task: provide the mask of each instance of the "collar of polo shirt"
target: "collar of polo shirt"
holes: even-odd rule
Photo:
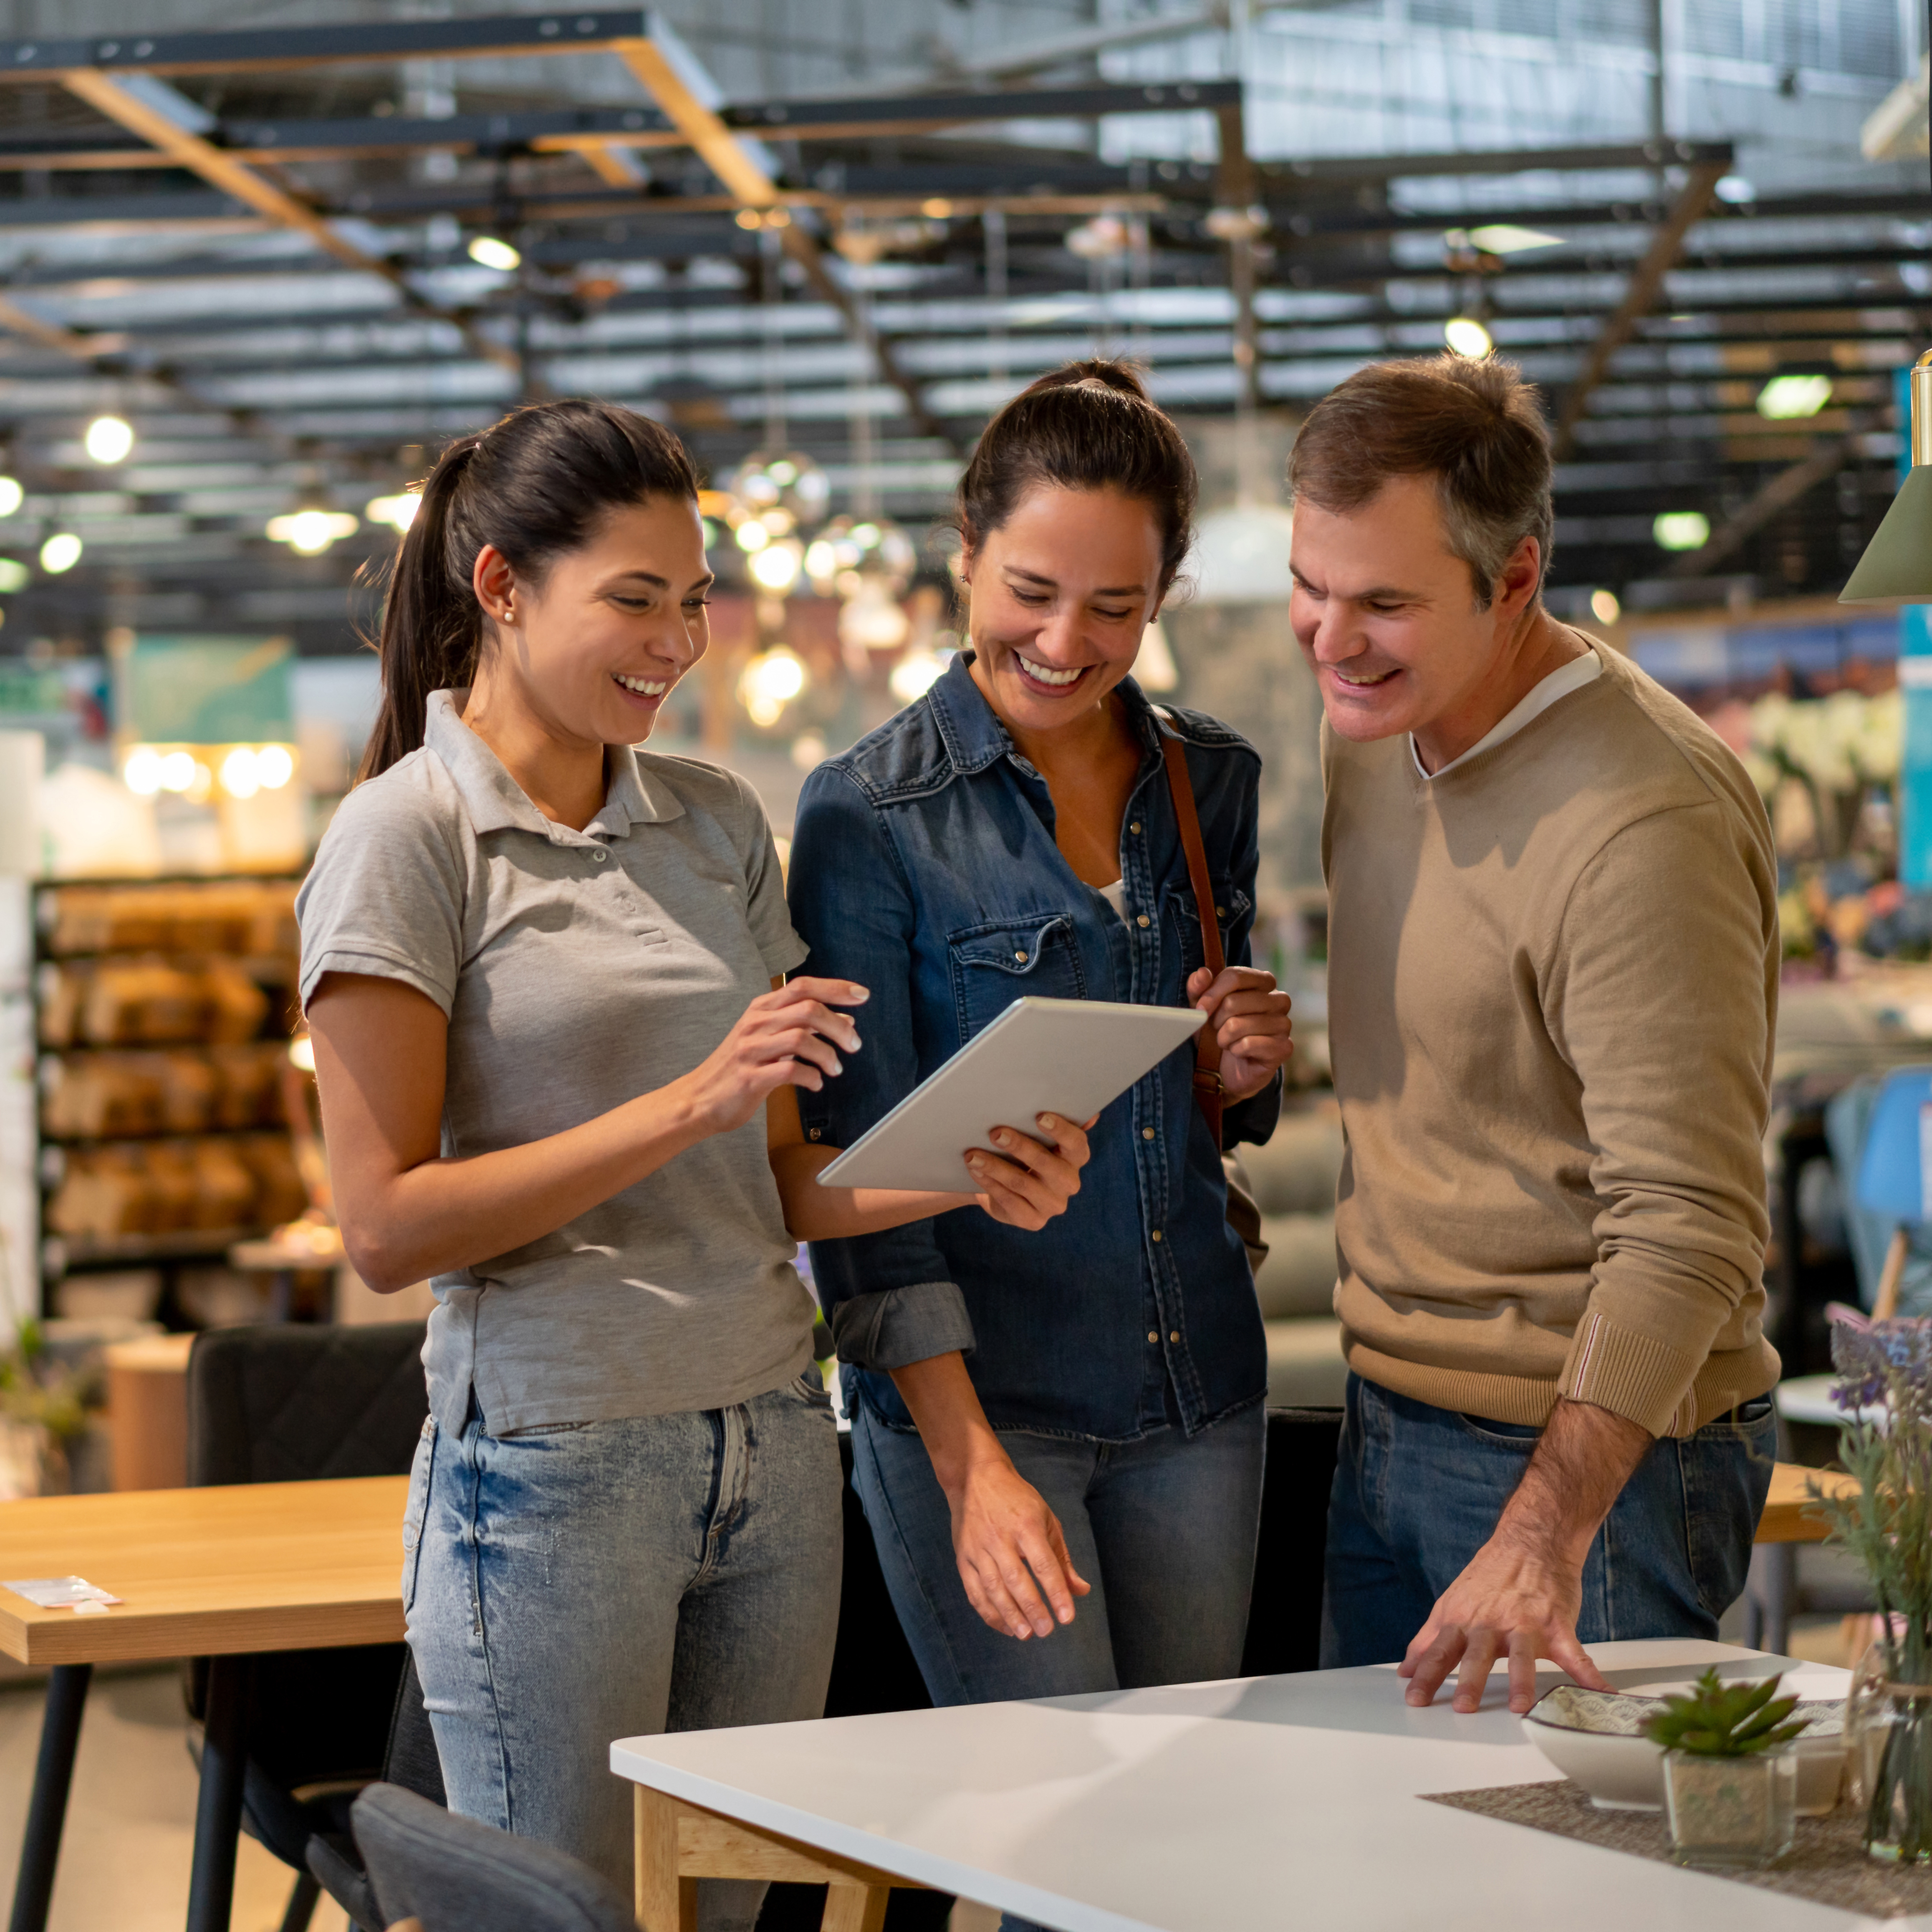
[[[538,810],[494,753],[460,718],[450,690],[431,692],[428,701],[424,743],[441,760],[461,796],[477,836],[505,830],[527,830],[559,843],[585,843],[624,835],[638,824],[662,822],[682,816],[685,808],[676,796],[643,768],[632,746],[608,747],[611,781],[604,806],[582,833],[548,819]]]

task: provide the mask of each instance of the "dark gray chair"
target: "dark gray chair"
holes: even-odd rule
[[[353,1832],[386,1924],[415,1917],[426,1932],[637,1932],[630,1905],[602,1876],[568,1854],[458,1815],[396,1786],[379,1783],[367,1786],[355,1800],[350,1813]]]
[[[188,1367],[189,1484],[208,1485],[406,1474],[428,1409],[420,1357],[425,1327],[418,1322],[341,1328],[293,1324],[214,1330],[196,1338]],[[307,1932],[321,1886],[306,1857],[314,1836],[348,1843],[348,1804],[356,1790],[385,1773],[400,1726],[408,1744],[427,1727],[419,1697],[399,1696],[407,1652],[400,1643],[194,1660],[186,1673],[189,1710],[206,1724],[204,1756],[239,1752],[244,1826],[297,1874],[281,1932]]]

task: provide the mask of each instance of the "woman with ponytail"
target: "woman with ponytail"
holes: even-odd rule
[[[1022,1242],[982,1216],[955,1214],[813,1246],[814,1276],[848,1372],[856,1481],[898,1610],[937,1703],[1028,1697],[1225,1676],[1239,1670],[1247,1614],[1261,1482],[1266,1366],[1262,1327],[1243,1242],[1228,1222],[1222,1149],[1270,1134],[1290,1042],[1287,998],[1248,962],[1257,860],[1257,754],[1233,730],[1197,712],[1155,710],[1129,674],[1188,549],[1196,478],[1185,442],[1125,366],[1090,361],[1042,376],[986,428],[959,488],[969,644],[923,698],[808,780],[799,808],[790,874],[790,912],[815,966],[869,986],[863,1060],[800,1104],[814,1138],[847,1143],[1018,997],[1042,995],[1198,1006],[1212,1032],[1197,1101],[1194,1048],[1180,1049],[1100,1117],[1080,1196],[1045,1236]],[[1211,904],[1197,897],[1186,843],[1196,820]]]
[[[395,562],[382,627],[382,706],[359,783],[336,814],[299,900],[302,977],[338,1210],[350,1260],[378,1292],[431,1277],[437,1298],[424,1350],[430,1406],[403,1530],[406,1626],[453,1808],[575,1852],[628,1889],[632,1858],[627,1789],[608,1772],[608,1744],[626,1734],[812,1718],[822,1711],[837,1616],[842,1504],[835,1424],[812,1363],[812,1304],[791,1262],[799,1235],[854,1234],[963,1204],[1029,1228],[1050,1221],[1078,1187],[1078,1136],[988,1170],[977,1198],[818,1189],[794,1096],[851,1064],[862,986],[818,975],[782,982],[807,952],[788,919],[774,842],[756,794],[727,770],[642,750],[670,688],[704,652],[709,586],[693,470],[674,436],[635,413],[584,400],[525,408],[443,453]],[[723,1882],[700,1888],[706,1932],[752,1924],[763,1887]]]

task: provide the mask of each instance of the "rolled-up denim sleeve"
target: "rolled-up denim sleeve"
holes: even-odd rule
[[[806,781],[796,815],[788,890],[792,924],[809,947],[814,975],[851,979],[868,988],[870,999],[854,1013],[862,1044],[818,1094],[799,1090],[800,1114],[809,1138],[828,1148],[848,1147],[910,1093],[921,1078],[913,1000],[914,944],[918,914],[914,895],[881,814],[849,772],[828,764]],[[880,1372],[974,1346],[968,1310],[928,1218],[878,1234],[811,1244],[814,1278],[842,1362]]]

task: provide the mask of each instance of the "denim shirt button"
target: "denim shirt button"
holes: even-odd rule
[[[1160,1243],[1162,1238],[1162,1231],[1157,1229],[1151,1232],[1150,1239],[1155,1243]]]
[[[1131,833],[1137,835],[1142,832],[1142,826],[1139,821],[1133,821],[1130,824],[1129,830]]]
[[[812,1127],[808,1130],[808,1138],[814,1142],[818,1141],[821,1137],[822,1130],[818,1127]]]
[[[1157,1331],[1148,1331],[1147,1340],[1150,1344],[1158,1345],[1159,1336]]]
[[[1148,915],[1143,914],[1136,916],[1136,924],[1139,928],[1146,928],[1150,925],[1150,920]]]
[[[1170,1343],[1178,1345],[1181,1339],[1179,1330],[1170,1331],[1168,1337]]]
[[[1142,1136],[1144,1140],[1151,1142],[1155,1138],[1155,1130],[1150,1127],[1144,1127],[1142,1131]]]
[[[1028,962],[1028,955],[1024,950],[1016,950],[1014,955],[1016,962],[1024,964]]]

